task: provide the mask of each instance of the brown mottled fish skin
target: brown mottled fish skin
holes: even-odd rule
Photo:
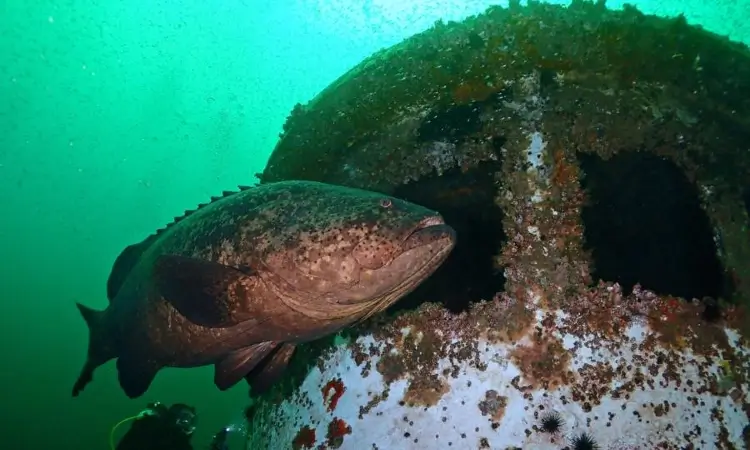
[[[437,212],[384,194],[308,181],[287,181],[246,188],[215,199],[141,242],[125,249],[114,264],[108,283],[109,308],[100,312],[78,305],[90,329],[88,358],[72,392],[76,397],[92,379],[94,369],[116,357],[120,385],[130,398],[142,396],[162,367],[191,367],[216,364],[215,383],[223,391],[247,376],[253,388],[264,389],[283,371],[297,344],[314,340],[382,311],[418,286],[445,260],[455,243],[455,234]]]

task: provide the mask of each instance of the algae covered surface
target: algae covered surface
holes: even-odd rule
[[[568,8],[536,2],[491,8],[461,22],[437,22],[432,28],[367,58],[308,103],[295,106],[266,168],[259,176],[262,183],[291,178],[312,179],[384,191],[441,210],[459,233],[458,245],[444,266],[400,305],[397,319],[383,318],[352,332],[347,346],[364,380],[376,369],[387,387],[401,379],[410,380],[402,405],[433,407],[450,392],[449,385],[467,365],[483,370],[477,342],[509,342],[532,335],[533,344],[514,349],[508,360],[522,371],[523,384],[513,385],[520,391],[572,388],[573,401],[587,413],[607,399],[626,399],[641,387],[659,385],[655,374],[678,383],[685,354],[696,355],[708,380],[717,360],[731,360],[731,382],[711,382],[697,390],[734,399],[734,412],[744,417],[747,406],[743,378],[748,366],[744,354],[749,329],[745,317],[750,297],[750,213],[745,205],[750,177],[750,97],[739,93],[750,93],[750,53],[746,46],[688,24],[684,16],[667,18],[648,15],[629,5],[614,11],[601,2],[574,1]],[[652,331],[637,349],[651,374],[631,374],[631,367],[589,366],[571,370],[570,354],[553,335],[562,333],[592,351],[619,352],[637,323]],[[297,390],[310,369],[342,356],[328,341],[295,358],[296,365],[273,398],[305,404],[307,396]],[[251,421],[264,430],[274,426],[274,406],[263,399],[252,408]],[[718,420],[717,446],[730,449],[738,428]],[[505,400],[490,392],[483,402],[488,417],[503,417]],[[390,396],[387,388],[373,396],[360,415],[373,411]],[[609,391],[612,380],[634,378],[636,383]],[[363,347],[356,336],[371,336],[376,343]],[[534,311],[551,315],[535,325]],[[651,412],[661,418],[665,407],[658,403]],[[408,328],[418,341],[400,336]],[[723,327],[740,333],[734,340]],[[700,445],[700,437],[685,438]],[[684,382],[694,383],[683,370]],[[599,345],[588,340],[600,335]]]
[[[743,206],[750,166],[746,146],[750,116],[750,99],[737,93],[750,92],[750,64],[747,47],[688,24],[682,16],[668,19],[643,14],[632,5],[615,12],[598,3],[580,1],[567,8],[540,3],[495,7],[462,22],[436,23],[433,28],[373,55],[336,81],[308,104],[295,106],[261,179],[264,183],[287,178],[312,179],[411,195],[432,177],[437,199],[421,195],[420,202],[450,202],[447,197],[475,199],[481,189],[491,191],[524,189],[517,169],[525,164],[538,167],[548,177],[547,188],[558,191],[568,183],[584,184],[577,199],[557,198],[558,203],[577,202],[589,208],[606,201],[607,189],[620,192],[621,217],[628,213],[628,193],[659,196],[664,189],[673,189],[686,197],[662,220],[677,228],[691,229],[682,234],[716,232],[724,267],[707,262],[708,272],[727,271],[722,275],[711,274],[713,287],[698,287],[695,296],[742,298],[748,286],[747,208]],[[441,183],[439,178],[453,170],[475,173],[471,180]],[[686,226],[670,221],[682,214],[690,223],[701,222],[702,226]],[[497,178],[477,182],[478,172],[490,173]],[[582,212],[594,223],[606,214]],[[499,164],[478,168],[489,160]],[[609,180],[597,184],[596,176]],[[617,189],[603,186],[617,182]]]

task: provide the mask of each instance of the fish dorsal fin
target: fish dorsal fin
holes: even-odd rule
[[[114,299],[129,274],[140,258],[142,254],[150,245],[153,240],[151,236],[140,243],[131,245],[125,248],[116,259],[114,263],[107,281],[107,296],[110,301]]]
[[[144,252],[158,236],[175,224],[181,221],[195,212],[206,206],[239,192],[251,189],[251,186],[238,185],[239,191],[223,191],[221,196],[212,196],[209,202],[199,204],[197,208],[193,210],[186,210],[183,215],[175,217],[171,223],[159,229],[154,233],[143,241],[137,244],[130,245],[123,250],[117,258],[114,263],[107,282],[107,295],[110,301],[115,297],[127,277]]]
[[[174,217],[173,221],[155,232],[154,235],[158,236],[165,231],[170,228],[170,226],[175,224],[179,222],[202,208],[239,192],[247,190],[253,188],[250,186],[238,185],[238,191],[223,191],[221,196],[211,196],[209,202],[203,203],[198,204],[197,208],[192,210],[187,210],[180,216]]]

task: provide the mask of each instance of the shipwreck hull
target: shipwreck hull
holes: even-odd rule
[[[382,318],[298,350],[286,378],[247,409],[251,431],[247,449],[363,448],[570,448],[584,435],[603,448],[747,448],[750,437],[748,373],[750,366],[746,310],[750,297],[750,54],[747,48],[687,24],[684,19],[646,16],[630,6],[621,11],[607,10],[602,3],[574,2],[569,8],[539,4],[495,8],[459,23],[440,24],[364,61],[307,104],[296,106],[260,180],[264,183],[288,179],[308,179],[382,191],[440,210],[459,235],[455,251],[437,273]]]

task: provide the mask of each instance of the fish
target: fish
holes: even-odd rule
[[[281,376],[297,346],[331,334],[378,314],[416,288],[444,262],[456,244],[456,233],[437,211],[381,193],[312,181],[292,180],[240,187],[238,191],[228,191],[175,220],[138,243],[126,247],[116,259],[107,282],[108,306],[103,311],[75,303],[88,327],[89,339],[85,361],[71,393],[76,398],[93,379],[95,369],[115,358],[120,389],[130,398],[141,397],[147,390],[162,367],[187,368],[214,365],[214,385],[223,391],[246,379],[255,394],[266,390]]]

